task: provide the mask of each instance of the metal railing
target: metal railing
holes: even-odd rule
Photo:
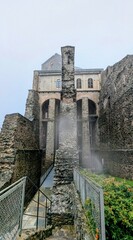
[[[24,177],[19,180],[13,184],[6,188],[0,192],[0,240],[15,240],[18,235],[21,235],[21,233],[23,226],[23,219],[24,215],[29,216],[35,219],[35,225],[32,227],[38,229],[40,225],[39,223],[40,219],[43,219],[43,227],[45,227],[50,223],[50,219],[47,216],[50,214],[48,214],[51,210],[51,201],[49,197],[45,195],[43,191],[37,187],[31,179],[27,177]],[[24,212],[24,205],[29,206],[30,201],[34,201],[36,205],[36,209],[35,214],[31,214]],[[41,214],[40,207],[43,208],[43,217]],[[29,227],[29,223],[27,220],[27,229]],[[31,200],[31,195],[34,198],[32,199]],[[43,203],[39,201],[42,199]],[[33,196],[37,196],[36,198],[34,197]]]
[[[24,177],[22,178],[13,184],[6,188],[2,191],[0,193],[0,240],[15,240],[17,235],[21,232],[22,226],[22,219],[23,213],[24,201],[25,191],[26,177]]]
[[[27,185],[30,186],[28,192],[27,190],[25,194],[25,198],[26,206],[29,199],[33,194],[34,193],[36,193],[29,204],[28,203],[28,208],[30,208],[30,203],[32,206],[31,205],[32,210],[34,207],[34,210],[30,211],[25,211],[23,215],[25,216],[29,216],[30,217],[30,221],[34,221],[31,219],[35,219],[35,224],[29,226],[27,223],[26,225],[28,229],[28,225],[30,228],[36,228],[36,230],[38,229],[40,225],[41,225],[46,228],[46,226],[50,223],[49,214],[51,211],[51,199],[39,188],[34,183],[28,176],[27,179]],[[42,224],[40,223],[38,222],[42,222]],[[25,226],[24,229],[26,229]],[[35,203],[34,205],[32,204]]]
[[[104,209],[104,205],[103,190],[101,186],[99,186],[93,182],[92,181],[92,180],[87,178],[81,174],[79,169],[75,168],[74,171],[74,182],[77,190],[78,190],[83,205],[84,207],[87,199],[91,199],[92,204],[91,211],[93,217],[96,225],[96,227],[99,231],[99,240],[105,240],[105,226]]]

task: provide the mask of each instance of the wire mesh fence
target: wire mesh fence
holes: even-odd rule
[[[32,228],[37,229],[40,227],[45,227],[49,224],[51,220],[49,216],[49,212],[51,211],[51,199],[47,196],[45,194],[42,189],[37,186],[29,177],[25,177],[6,188],[0,192],[0,240],[15,240],[19,233],[20,236],[22,230],[25,229],[30,229]]]
[[[26,181],[26,177],[23,177],[18,181],[11,185],[7,188],[0,192],[0,240],[14,240],[17,238],[16,237],[20,231],[22,226],[22,219],[24,202],[25,188]]]
[[[91,213],[95,222],[96,226],[96,227],[99,231],[99,240],[105,240],[105,228],[104,209],[104,205],[103,192],[102,187],[99,186],[94,184],[95,183],[90,180],[86,179],[85,176],[82,175],[79,170],[75,168],[74,171],[74,181],[77,191],[78,189],[83,206],[85,206],[86,200],[89,199],[91,200]]]

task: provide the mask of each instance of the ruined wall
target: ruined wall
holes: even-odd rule
[[[102,74],[101,79],[101,86],[100,101],[99,105],[100,109],[99,126],[100,130],[101,156],[104,160],[104,166],[111,174],[123,177],[132,178],[133,174],[133,103],[133,56],[127,56],[112,67],[108,67]]]
[[[41,154],[39,150],[39,144],[33,132],[33,123],[21,115],[19,114],[9,114],[11,115],[6,115],[5,118],[0,135],[0,186],[1,188],[6,186],[17,180],[23,176],[29,176],[37,185],[39,182],[41,167]]]

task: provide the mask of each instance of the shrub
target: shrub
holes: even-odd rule
[[[133,238],[133,185],[128,183],[124,180],[116,181],[116,179],[112,177],[107,177],[94,174],[91,173],[87,171],[83,171],[82,173],[87,177],[91,178],[92,182],[93,181],[99,182],[103,187],[104,191],[104,203],[105,219],[106,239],[109,240],[119,240],[117,239],[126,240],[132,240]],[[88,218],[90,218],[90,224],[91,222],[93,230],[97,228],[96,227],[95,224],[93,219],[92,221],[92,216],[90,217],[91,211],[89,210],[88,213]],[[89,208],[87,208],[90,209],[92,203],[91,202],[85,203],[88,204]]]

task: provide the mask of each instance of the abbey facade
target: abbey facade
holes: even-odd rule
[[[36,93],[38,96],[37,103],[35,104],[39,105],[39,133],[40,149],[45,150],[46,154],[46,159],[50,161],[54,159],[56,149],[58,149],[59,139],[59,120],[60,105],[62,89],[62,66],[61,55],[55,54],[42,65],[42,69],[38,71],[34,71],[33,90],[29,90],[29,95],[27,100],[26,111],[25,116],[29,119],[33,117],[31,110],[31,100]],[[75,68],[74,75],[74,87],[76,91],[74,102],[75,101],[77,105],[77,113],[76,111],[77,118],[78,130],[77,134],[78,138],[78,150],[79,148],[80,160],[82,157],[82,149],[86,143],[84,141],[85,137],[89,148],[94,146],[95,148],[99,146],[98,131],[99,102],[99,98],[101,79],[101,73],[102,69],[87,69]],[[71,94],[71,87],[68,91],[68,95]],[[64,127],[65,130],[65,124]]]

